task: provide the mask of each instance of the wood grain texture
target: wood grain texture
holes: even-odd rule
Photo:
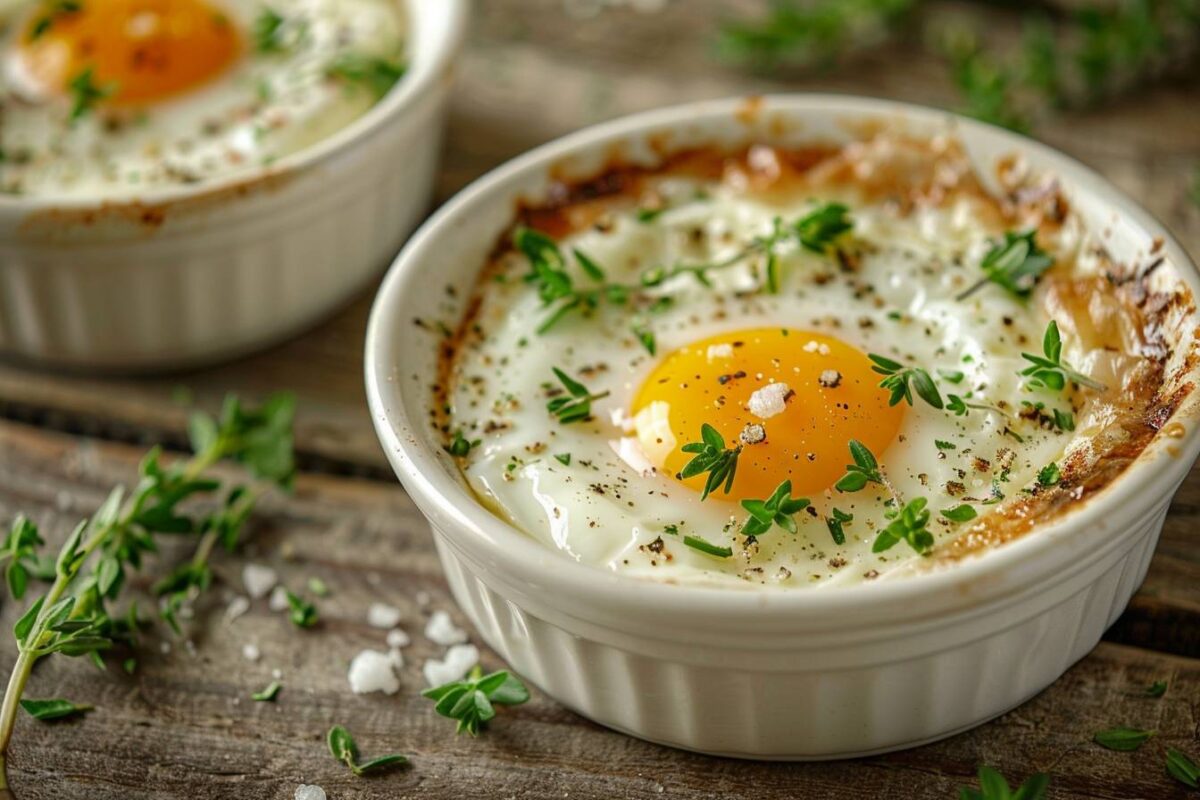
[[[269,496],[253,522],[247,556],[217,558],[215,585],[198,603],[183,642],[158,628],[144,636],[134,677],[113,667],[101,674],[84,661],[55,658],[44,662],[31,680],[29,696],[64,696],[98,706],[83,719],[48,726],[21,715],[11,757],[13,784],[21,800],[161,800],[185,797],[260,800],[289,798],[299,783],[319,783],[335,798],[564,798],[610,800],[653,798],[949,798],[970,781],[979,763],[990,763],[1016,780],[1038,770],[1054,774],[1052,798],[1188,798],[1163,770],[1162,745],[1200,752],[1200,661],[1104,643],[1043,694],[990,724],[934,745],[873,759],[805,765],[751,763],[687,754],[642,742],[591,724],[537,694],[529,704],[508,710],[477,740],[459,738],[419,695],[421,662],[441,651],[420,634],[433,609],[448,609],[462,625],[444,584],[425,525],[402,491],[386,484],[305,474],[291,496]],[[0,424],[0,517],[27,510],[57,544],[77,518],[99,504],[112,481],[132,480],[141,449]],[[399,695],[352,696],[345,677],[348,660],[362,648],[383,649],[384,633],[365,624],[367,606],[376,599],[398,606],[411,636]],[[293,590],[320,576],[333,592],[318,602],[322,620],[314,630],[300,631],[260,599],[236,622],[224,619],[227,598],[240,591],[240,569],[246,561],[272,565]],[[366,755],[400,751],[411,754],[413,766],[373,778],[355,779],[327,754],[322,736],[334,722],[348,725]],[[1160,737],[1133,754],[1110,753],[1089,742],[1094,732],[1118,723],[1157,729]],[[248,695],[269,683],[273,669],[282,670],[284,687],[276,703],[254,703]],[[1144,688],[1158,679],[1171,684],[1162,700],[1144,697]],[[7,635],[0,642],[0,669],[8,668],[16,654]],[[246,661],[241,648],[249,642],[260,647],[261,661]],[[7,630],[20,610],[6,601],[1,621]],[[186,547],[165,549],[163,563],[185,557]],[[485,666],[500,667],[494,655],[485,651]],[[152,574],[168,566],[157,562],[146,569]]]

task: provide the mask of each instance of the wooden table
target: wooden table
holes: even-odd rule
[[[253,399],[286,388],[300,396],[297,443],[302,469],[294,495],[264,500],[246,554],[217,560],[217,584],[201,601],[187,631],[191,647],[161,631],[144,643],[135,676],[55,657],[35,671],[29,694],[92,701],[98,709],[81,720],[50,726],[21,716],[11,756],[13,784],[20,798],[143,800],[151,798],[290,798],[298,783],[321,784],[332,798],[637,798],[952,797],[983,762],[1018,780],[1035,771],[1051,772],[1053,798],[1166,798],[1191,796],[1163,772],[1162,743],[1200,755],[1200,472],[1194,472],[1175,501],[1146,584],[1100,646],[1041,696],[990,724],[938,744],[867,760],[803,765],[745,763],[681,753],[606,731],[540,696],[500,718],[479,740],[460,737],[419,697],[421,661],[440,651],[419,634],[431,609],[454,609],[419,514],[393,479],[372,433],[361,389],[361,349],[370,292],[310,333],[269,352],[203,372],[148,379],[108,379],[47,374],[0,364],[0,521],[22,510],[38,519],[56,545],[78,517],[94,510],[111,484],[130,479],[147,442],[180,446],[189,404],[212,408],[229,389]],[[478,4],[452,110],[440,199],[513,154],[586,124],[632,111],[693,99],[757,92],[822,90],[885,96],[949,107],[956,101],[941,64],[905,40],[874,49],[841,68],[805,77],[751,75],[714,58],[711,44],[717,19],[757,9],[760,3],[675,0],[659,15],[617,9],[583,21],[566,16],[561,0],[487,0]],[[1200,86],[1163,85],[1093,112],[1071,114],[1038,129],[1039,137],[1092,165],[1142,201],[1180,236],[1193,253],[1200,253],[1200,211],[1187,198],[1193,167],[1200,159]],[[247,560],[274,566],[292,587],[318,576],[330,586],[317,629],[301,633],[258,600],[247,615],[229,625],[223,613]],[[413,639],[398,696],[354,696],[347,687],[346,663],[360,648],[382,648],[382,633],[366,625],[366,607],[375,599],[399,606]],[[324,750],[323,734],[334,722],[349,725],[367,755],[400,750],[412,756],[412,768],[356,780]],[[1159,730],[1159,739],[1132,755],[1106,751],[1089,742],[1094,731],[1120,723]],[[992,8],[970,6],[1003,41],[1017,29],[1018,20]],[[284,689],[276,703],[253,703],[248,696],[268,683],[273,669],[282,670]],[[1155,679],[1171,682],[1162,700],[1141,696]],[[932,16],[963,13],[967,5],[935,2]],[[181,553],[167,549],[148,571],[156,574]],[[11,666],[15,648],[5,633],[0,662]],[[261,648],[260,662],[242,657],[247,642]],[[6,631],[20,609],[5,601]]]

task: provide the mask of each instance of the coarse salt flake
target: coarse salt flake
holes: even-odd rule
[[[395,628],[388,632],[385,641],[389,648],[396,649],[405,647],[409,645],[411,640],[407,632],[399,628]]]
[[[477,648],[469,644],[462,644],[451,647],[446,653],[442,660],[432,659],[427,660],[423,666],[423,674],[426,681],[430,686],[439,686],[460,679],[473,667],[479,662],[479,654]]]
[[[841,373],[833,369],[826,369],[820,373],[818,380],[820,385],[827,388],[835,388],[840,385],[842,378]]]
[[[829,355],[831,351],[827,344],[818,342],[814,340],[811,340],[804,345],[803,350],[809,353],[818,353],[821,355]]]
[[[274,569],[256,564],[250,563],[245,565],[242,575],[242,581],[247,593],[251,598],[258,599],[267,595],[278,584],[278,575]]]
[[[719,358],[730,358],[733,354],[733,348],[731,344],[726,343],[709,345],[706,352],[706,357],[709,362]]]
[[[368,624],[373,627],[383,629],[389,629],[394,628],[401,619],[402,615],[400,609],[384,603],[376,602],[370,605],[368,609],[367,618]]]
[[[259,648],[253,643],[248,643],[242,646],[242,655],[247,661],[256,662],[261,658],[261,653]]]
[[[302,784],[295,789],[294,800],[327,800],[326,793],[321,786]]]
[[[425,635],[428,639],[436,644],[446,646],[464,643],[468,638],[466,632],[455,626],[447,612],[439,610],[434,612],[430,618],[425,629]]]
[[[791,393],[791,388],[786,384],[781,382],[770,384],[753,392],[750,397],[748,405],[750,412],[760,419],[766,419],[782,413],[786,408],[786,399]]]
[[[397,693],[400,687],[400,682],[394,671],[393,660],[390,654],[371,650],[363,650],[354,657],[349,667],[348,678],[351,690],[356,694],[363,694],[375,692],[382,692],[389,695]]]
[[[286,588],[282,586],[276,586],[272,592],[268,603],[270,610],[278,612],[287,610],[289,607],[287,592]]]

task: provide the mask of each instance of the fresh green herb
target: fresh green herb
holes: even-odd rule
[[[937,449],[942,451],[949,450],[954,450],[958,448],[954,443],[942,440],[935,440],[935,445]]]
[[[189,427],[195,455],[187,462],[163,468],[157,447],[142,460],[140,482],[130,494],[117,487],[91,517],[80,523],[58,551],[50,587],[30,605],[14,627],[18,653],[0,709],[0,787],[6,786],[5,765],[19,703],[34,666],[44,657],[57,653],[72,657],[85,656],[102,665],[102,654],[119,642],[132,643],[140,623],[135,604],[120,619],[109,615],[107,604],[117,598],[129,570],[139,570],[146,555],[157,551],[156,534],[196,534],[199,538],[195,553],[170,583],[172,593],[164,599],[163,617],[172,623],[182,595],[190,597],[209,584],[208,558],[217,544],[234,548],[259,488],[234,487],[226,493],[224,504],[202,517],[185,516],[178,507],[188,498],[219,495],[223,484],[205,475],[214,464],[226,458],[243,463],[255,477],[284,486],[290,485],[293,471],[291,423],[295,404],[290,396],[278,395],[257,410],[246,409],[232,396],[227,399],[217,420],[201,413],[193,414]],[[13,526],[27,529],[13,538],[32,544],[40,540],[21,517]],[[23,554],[22,563],[40,564],[42,559]]]
[[[957,296],[956,300],[963,301],[991,282],[1000,286],[1016,297],[1027,298],[1031,293],[1037,281],[1054,263],[1053,258],[1040,248],[1036,241],[1036,230],[1030,230],[1023,233],[1009,231],[1005,233],[1003,242],[996,243],[985,256],[980,265],[986,276]]]
[[[506,671],[498,671],[485,676],[477,665],[466,678],[423,691],[422,695],[436,702],[435,710],[438,714],[457,721],[457,734],[465,732],[472,736],[478,735],[480,728],[496,716],[495,705],[513,706],[528,702],[530,694],[520,679]]]
[[[387,94],[406,72],[406,65],[398,61],[381,56],[349,52],[339,55],[326,70],[327,77],[366,88],[377,100]]]
[[[273,702],[277,697],[282,688],[282,684],[278,681],[272,681],[269,685],[260,691],[252,694],[251,697],[254,701],[261,702]]]
[[[842,546],[845,542],[844,526],[853,521],[853,515],[842,511],[836,508],[832,508],[832,516],[824,518],[834,543]]]
[[[256,51],[260,53],[278,53],[285,52],[287,48],[284,37],[286,19],[272,8],[264,6],[254,20],[252,28],[252,35]]]
[[[701,500],[706,499],[709,494],[723,486],[723,493],[728,494],[731,490],[735,476],[738,459],[742,449],[740,445],[734,448],[726,448],[725,440],[717,430],[707,423],[701,425],[701,441],[684,444],[681,448],[683,452],[696,454],[681,470],[677,477],[681,480],[708,473]]]
[[[38,548],[44,544],[35,524],[22,515],[18,516],[13,523],[0,551],[0,563],[7,562],[4,566],[6,584],[12,597],[18,600],[23,598],[30,576],[41,580],[54,580],[55,570],[53,559],[38,555]]]
[[[20,706],[33,717],[40,721],[52,721],[78,715],[93,710],[93,706],[84,704],[77,704],[64,699],[20,699]]]
[[[1004,417],[1009,416],[1006,412],[998,407],[985,403],[969,402],[959,395],[951,393],[947,395],[946,410],[951,413],[957,416],[967,416],[971,409],[990,411]]]
[[[959,384],[965,379],[965,373],[957,370],[947,370],[939,369],[937,370],[939,377],[950,383]]]
[[[1048,488],[1057,485],[1061,480],[1061,470],[1055,462],[1051,462],[1039,470],[1037,477],[1037,484],[1045,488]]]
[[[867,356],[873,363],[872,370],[878,374],[885,376],[879,386],[890,391],[889,405],[894,406],[903,400],[911,406],[913,402],[913,391],[928,404],[937,409],[942,409],[944,404],[936,385],[927,371],[917,367],[908,367],[891,359],[872,353]]]
[[[971,521],[977,517],[977,512],[970,504],[960,504],[958,506],[940,511],[941,516],[948,520],[959,523]]]
[[[349,733],[343,726],[336,725],[327,733],[327,745],[333,757],[346,765],[354,775],[360,777],[367,772],[374,771],[391,766],[406,764],[408,760],[406,756],[398,754],[388,755],[360,762],[358,750],[355,741]]]
[[[835,247],[837,239],[853,227],[846,206],[825,203],[789,225],[778,219],[774,220],[770,234],[753,238],[746,246],[722,260],[698,264],[676,264],[669,268],[659,266],[644,270],[635,284],[607,283],[604,270],[597,263],[576,249],[574,254],[581,270],[596,286],[578,287],[567,267],[567,260],[555,241],[544,234],[529,228],[518,228],[513,235],[513,243],[529,260],[531,270],[524,277],[525,282],[534,285],[542,302],[550,311],[537,328],[538,334],[545,333],[572,313],[593,311],[602,304],[626,305],[634,298],[646,298],[646,290],[658,287],[679,276],[689,275],[704,287],[712,287],[711,273],[735,266],[758,254],[767,254],[767,273],[762,290],[769,293],[778,290],[777,248],[790,241],[817,253],[828,254]],[[659,296],[648,308],[653,313],[671,304],[670,296]]]
[[[1014,106],[1015,77],[1001,64],[984,52],[977,36],[969,30],[955,30],[942,44],[942,50],[948,62],[952,80],[965,100],[961,110],[966,115],[1023,133],[1031,128],[1031,121],[1024,111]]]
[[[1072,413],[1058,409],[1052,409],[1052,416],[1053,424],[1057,429],[1070,432],[1075,430],[1075,420]]]
[[[1058,391],[1063,389],[1068,381],[1100,391],[1105,391],[1105,385],[1096,381],[1072,368],[1062,360],[1062,341],[1056,321],[1051,320],[1045,332],[1043,342],[1043,357],[1023,352],[1022,357],[1032,365],[1018,373],[1031,379],[1032,385]]]
[[[722,25],[718,44],[720,54],[732,60],[749,62],[760,68],[771,68],[785,62],[794,66],[831,62],[844,51],[868,38],[877,38],[878,33],[903,17],[914,6],[914,0],[812,0],[806,3],[795,0],[778,0],[769,5],[769,10],[765,17],[754,21],[728,22]]]
[[[1146,695],[1153,698],[1159,698],[1165,695],[1168,688],[1168,681],[1156,681],[1148,687],[1145,692]]]
[[[639,208],[636,213],[636,218],[638,222],[645,224],[652,222],[658,218],[665,210],[665,208]]]
[[[650,355],[656,355],[656,338],[653,331],[641,326],[635,326],[632,331],[637,339]]]
[[[826,255],[833,251],[838,240],[853,228],[853,222],[848,216],[849,210],[845,205],[838,203],[826,203],[797,221],[794,226],[798,240],[801,246],[815,253]]]
[[[1014,791],[1009,786],[1004,777],[992,767],[980,766],[978,773],[980,790],[964,787],[960,789],[960,800],[1045,800],[1050,780],[1048,775],[1041,773],[1035,774],[1029,778]]]
[[[314,604],[290,591],[286,591],[286,598],[289,610],[289,619],[296,626],[302,628],[311,628],[318,620],[318,613]]]
[[[701,537],[689,535],[684,535],[684,545],[718,558],[727,558],[731,557],[733,552],[731,547],[725,547],[716,545]]]
[[[481,439],[468,440],[463,434],[461,429],[454,432],[451,442],[444,446],[445,451],[455,457],[466,457],[472,449],[480,445],[482,441]]]
[[[95,83],[93,67],[89,65],[72,78],[68,85],[71,98],[71,107],[68,119],[73,123],[88,114],[99,103],[113,95],[117,89],[115,82],[102,85]]]
[[[35,41],[48,32],[60,18],[70,16],[77,13],[83,9],[83,4],[77,0],[51,0],[42,4],[41,11],[31,24],[28,36],[29,41]]]
[[[570,466],[572,457],[570,453],[562,453],[560,454],[555,454],[554,457],[558,461],[565,466]]]
[[[547,409],[560,423],[567,424],[591,419],[591,406],[592,402],[608,396],[609,392],[605,391],[597,394],[591,393],[585,386],[571,378],[559,368],[555,367],[551,369],[567,392],[566,396],[560,395],[552,398],[547,404]]]
[[[767,500],[742,500],[741,505],[750,514],[742,528],[742,534],[749,536],[759,536],[769,531],[774,524],[795,535],[798,529],[793,515],[811,505],[807,498],[791,498],[792,485],[790,480],[784,480]]]
[[[1174,748],[1167,748],[1166,769],[1171,776],[1181,783],[1192,788],[1200,788],[1200,766],[1186,754]]]
[[[847,472],[834,486],[840,492],[856,492],[862,489],[869,483],[875,483],[887,487],[886,481],[875,457],[865,445],[856,440],[850,440],[849,445],[850,454],[854,463],[846,466]]]
[[[127,674],[132,675],[134,674],[137,668],[137,660],[131,657],[126,659],[122,663],[122,668]]]
[[[326,583],[318,577],[309,577],[307,584],[310,592],[316,596],[321,597],[329,597],[330,591]]]
[[[907,503],[896,515],[889,525],[878,533],[872,547],[872,552],[877,553],[888,550],[901,541],[907,542],[913,550],[922,555],[928,554],[934,544],[934,537],[927,527],[930,520],[930,513],[926,508],[928,501],[924,498],[915,498]]]
[[[1156,731],[1136,729],[1124,726],[1119,726],[1094,733],[1093,740],[1098,744],[1110,750],[1119,751],[1132,751],[1137,749],[1156,734]]]

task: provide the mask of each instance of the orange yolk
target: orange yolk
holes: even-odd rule
[[[202,0],[84,0],[64,7],[52,2],[41,4],[32,15],[19,51],[27,73],[50,94],[66,94],[73,79],[91,68],[93,83],[99,87],[111,87],[114,93],[104,102],[120,105],[139,105],[151,103],[194,89],[220,75],[237,58],[241,50],[240,36],[229,18]]]
[[[729,500],[766,499],[782,481],[791,479],[794,495],[816,494],[831,487],[842,476],[849,461],[848,442],[857,438],[878,456],[890,445],[900,427],[905,409],[888,405],[889,394],[880,387],[866,355],[838,339],[812,332],[772,327],[727,333],[687,345],[666,356],[643,383],[632,407],[635,414],[657,401],[668,404],[668,424],[676,442],[661,468],[674,477],[694,455],[680,450],[685,443],[700,441],[701,424],[710,423],[725,439],[727,448],[737,447],[746,425],[762,425],[766,439],[756,444],[743,444]],[[763,419],[750,409],[765,410],[750,396],[772,383],[786,384],[788,392],[781,412]],[[707,476],[702,474],[682,482],[700,492]],[[721,488],[712,496],[726,498]],[[783,395],[782,388],[765,393]]]

